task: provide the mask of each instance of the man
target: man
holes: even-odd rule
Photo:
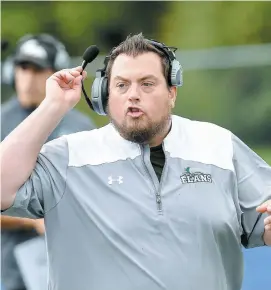
[[[248,247],[271,245],[271,200],[271,168],[229,131],[209,123],[198,122],[170,115],[176,100],[177,90],[173,83],[180,84],[180,78],[174,58],[168,47],[156,45],[139,34],[129,37],[111,52],[107,60],[106,73],[109,97],[106,107],[111,123],[100,129],[62,137],[47,144],[41,148],[50,132],[67,112],[79,101],[81,92],[81,80],[87,76],[80,67],[58,72],[47,80],[46,97],[38,109],[11,133],[1,144],[2,211],[6,214],[39,218],[45,217],[47,243],[49,259],[49,289],[65,290],[110,289],[126,290],[141,289],[155,290],[164,289],[177,290],[181,289],[236,290],[241,288],[243,268],[241,241]],[[96,79],[93,85],[103,80]],[[22,139],[27,133],[30,138]]]
[[[9,83],[15,87],[16,95],[1,106],[1,116],[2,120],[1,133],[1,141],[36,109],[43,100],[45,96],[45,90],[46,80],[57,70],[68,67],[69,63],[69,56],[63,44],[53,37],[45,34],[39,35],[28,35],[19,40],[15,53],[9,60],[8,67],[4,68],[6,76],[10,78]],[[31,219],[26,219],[3,216],[1,218],[1,230],[2,270],[1,277],[6,289],[7,290],[18,290],[25,289],[13,252],[15,247],[19,244],[35,237],[44,232],[43,220],[36,221]],[[62,135],[86,130],[90,130],[94,128],[93,123],[87,117],[75,110],[71,110],[61,121],[48,137],[49,141]],[[32,128],[38,125],[32,122]],[[22,138],[29,138],[27,134]],[[12,175],[8,178],[12,179]]]

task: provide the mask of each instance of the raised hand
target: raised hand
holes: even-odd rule
[[[64,107],[68,109],[72,109],[79,101],[81,96],[81,80],[86,78],[86,72],[84,71],[81,76],[82,68],[83,67],[79,66],[78,67],[69,69],[65,69],[54,73],[51,77],[47,79],[46,84],[46,98],[45,98],[47,102],[60,103]]]

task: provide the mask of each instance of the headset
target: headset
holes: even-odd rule
[[[62,43],[52,36],[48,34],[44,34],[36,35],[28,34],[19,39],[16,45],[15,53],[8,57],[3,64],[2,71],[2,78],[1,82],[8,85],[14,86],[14,75],[15,69],[14,58],[20,49],[20,47],[28,41],[33,39],[39,41],[48,45],[52,47],[56,50],[54,61],[52,69],[55,71],[61,70],[69,67],[70,63],[70,57],[65,47]]]
[[[93,111],[100,115],[107,115],[106,111],[108,99],[108,78],[106,74],[106,69],[111,55],[114,49],[113,49],[108,56],[107,55],[104,61],[104,68],[96,70],[96,76],[92,85],[91,94],[91,100],[87,99],[87,94],[86,96],[85,91],[83,88],[83,92],[86,98],[87,102]],[[153,46],[164,54],[167,58],[169,62],[169,66],[168,81],[169,86],[175,86],[179,87],[183,85],[183,70],[180,62],[176,59],[175,52],[178,48],[169,47],[162,43],[152,39],[147,41]]]

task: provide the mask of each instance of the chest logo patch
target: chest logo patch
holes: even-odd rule
[[[119,176],[115,178],[114,178],[111,176],[109,176],[108,179],[108,184],[112,185],[114,182],[119,183],[117,184],[122,184],[123,182],[123,176]]]
[[[206,174],[200,171],[200,169],[196,168],[187,167],[186,169],[185,167],[185,171],[180,177],[181,181],[183,184],[192,183],[200,183],[198,182],[212,183],[212,178],[211,174]]]

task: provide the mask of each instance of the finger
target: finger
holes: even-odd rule
[[[78,66],[73,68],[71,69],[74,70],[75,70],[79,72],[82,72],[83,68],[82,70],[82,66]]]
[[[82,66],[76,66],[78,67],[68,68],[62,69],[62,71],[68,71],[75,70],[81,72],[82,70]]]
[[[265,205],[261,205],[257,207],[256,210],[257,212],[262,213],[266,212],[267,208],[267,206]]]
[[[269,225],[270,224],[271,226],[271,216],[269,216],[265,218],[264,221],[264,225]]]
[[[85,71],[83,71],[82,76],[83,76],[83,80],[85,80],[87,77],[87,72]]]
[[[82,74],[77,71],[74,71],[70,73],[75,77],[81,76],[83,78],[80,79],[85,80],[87,76],[87,72],[85,71],[83,71],[82,75],[80,75]]]
[[[81,66],[79,66],[72,69],[74,71],[81,72],[79,73],[83,75],[83,80],[87,77],[87,73],[84,69],[84,72]]]
[[[80,76],[76,77],[73,83],[73,86],[81,86],[81,80],[83,79],[82,75],[78,75]]]
[[[67,73],[70,73],[72,76],[76,77],[80,75],[80,72],[76,70],[72,69],[73,70],[68,70]]]
[[[76,76],[77,78],[77,76],[81,74],[78,72],[67,70],[63,70],[59,72],[56,76],[57,77],[65,82],[66,84],[71,83],[72,83]]]
[[[80,75],[81,75],[84,77],[82,78],[83,80],[86,79],[87,75],[87,72],[85,71],[82,72],[82,68],[81,71],[79,71],[75,69],[66,69],[68,70],[64,70],[68,73],[69,73],[76,78],[77,77]],[[80,68],[79,66],[78,68]]]
[[[270,231],[271,231],[271,224],[267,224],[269,225],[265,225],[265,230]]]
[[[268,202],[271,202],[269,201],[268,201],[266,202],[265,202],[256,208],[256,211],[263,213],[267,211]]]

